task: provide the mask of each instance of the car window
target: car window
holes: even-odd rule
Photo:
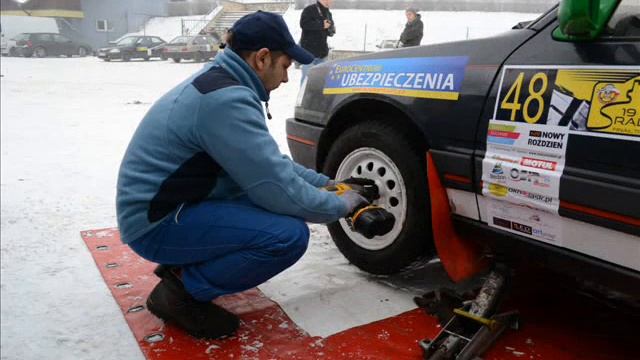
[[[163,43],[163,41],[159,38],[154,37],[153,39],[152,37],[152,43],[153,45],[157,45]]]
[[[29,39],[29,35],[27,34],[21,33],[23,34],[19,34],[14,37],[13,40],[19,41],[23,40],[27,40]]]
[[[206,38],[202,36],[201,36],[194,38],[194,44],[198,45],[202,45],[207,44]]]
[[[33,37],[35,41],[43,41],[41,42],[48,41],[52,41],[52,36],[49,34],[35,34]]]
[[[558,9],[558,5],[555,5],[541,15],[537,18],[527,24],[526,24],[524,28],[529,29],[536,30],[534,31],[540,30],[545,27],[548,23],[556,18],[556,14]]]
[[[640,5],[626,5],[622,4],[616,11],[610,20],[605,30],[601,36],[604,39],[622,39],[627,40],[631,38],[636,39],[640,39]]]
[[[127,46],[135,44],[138,38],[134,37],[126,37],[117,42],[117,45],[123,46]]]
[[[61,35],[53,35],[53,38],[55,42],[64,43],[64,42],[68,42],[71,41],[67,38]]]
[[[185,44],[189,41],[189,37],[181,36],[175,38],[169,43],[174,44]]]

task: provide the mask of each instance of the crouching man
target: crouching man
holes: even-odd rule
[[[154,272],[162,279],[147,299],[148,310],[165,320],[176,324],[197,338],[217,338],[232,334],[239,325],[239,317],[210,302],[219,296],[240,292],[261,284],[295,263],[305,252],[309,237],[307,222],[324,223],[333,222],[368,202],[353,190],[340,195],[319,189],[331,182],[328,177],[298,164],[281,154],[266,125],[262,103],[269,100],[270,92],[289,80],[287,72],[293,60],[308,65],[314,57],[296,44],[281,16],[266,12],[258,12],[241,17],[230,30],[226,49],[217,55],[214,61],[167,93],[154,104],[139,125],[123,158],[117,184],[117,215],[123,241],[145,259],[161,264]]]

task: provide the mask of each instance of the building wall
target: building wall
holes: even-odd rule
[[[95,49],[107,45],[109,41],[115,40],[127,33],[138,31],[149,18],[154,17],[167,16],[167,0],[82,0],[82,6],[84,13],[84,19],[57,19],[58,25],[61,33],[69,37],[86,42]],[[97,20],[107,20],[112,28],[108,31],[97,31]]]

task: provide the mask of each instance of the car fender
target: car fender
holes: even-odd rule
[[[429,139],[426,137],[427,131],[419,125],[417,114],[412,112],[407,105],[395,98],[390,97],[377,94],[362,93],[358,94],[354,94],[336,99],[336,103],[331,106],[332,111],[325,113],[321,121],[324,124],[326,124],[318,143],[317,169],[321,169],[329,149],[335,140],[345,129],[356,125],[357,123],[372,119],[369,117],[360,117],[356,119],[349,117],[349,121],[341,121],[345,115],[352,111],[357,111],[358,108],[366,105],[368,109],[375,105],[381,110],[376,113],[379,117],[380,121],[397,121],[401,127],[410,131],[407,132],[416,136],[412,140],[423,144],[428,148]]]

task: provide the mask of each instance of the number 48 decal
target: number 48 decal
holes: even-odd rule
[[[499,95],[499,101],[496,115],[496,119],[501,120],[507,120],[523,122],[545,124],[548,112],[549,103],[553,89],[549,85],[549,77],[554,81],[556,70],[526,69],[513,69],[507,68],[505,72]]]

